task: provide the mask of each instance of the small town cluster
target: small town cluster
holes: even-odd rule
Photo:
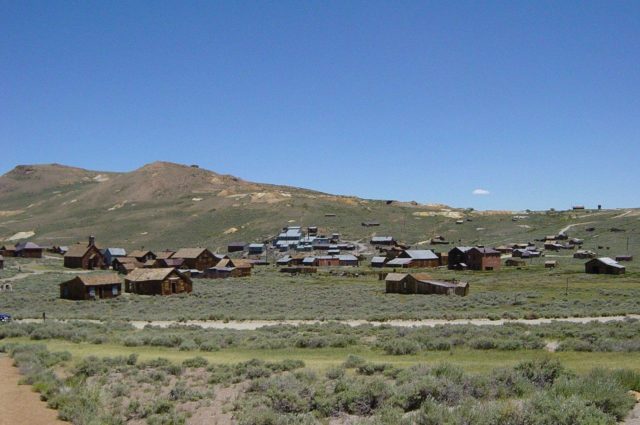
[[[425,273],[400,273],[395,269],[423,269],[443,267],[454,270],[498,271],[504,265],[508,267],[526,266],[526,259],[542,257],[545,251],[574,250],[573,258],[586,259],[585,272],[596,274],[623,274],[626,268],[619,262],[633,260],[630,255],[620,255],[614,259],[607,257],[598,258],[594,252],[581,249],[583,240],[570,237],[563,233],[539,239],[544,247],[539,247],[534,243],[512,243],[495,247],[475,246],[457,246],[447,251],[436,252],[430,249],[413,249],[389,236],[373,236],[367,244],[343,242],[340,234],[334,233],[329,236],[319,235],[317,227],[286,226],[276,237],[261,243],[234,242],[227,245],[228,254],[219,254],[202,247],[155,251],[140,249],[131,251],[118,247],[99,248],[93,235],[85,242],[67,246],[42,246],[30,241],[0,248],[0,269],[4,264],[4,257],[42,258],[45,251],[63,255],[64,267],[72,269],[99,270],[111,269],[118,273],[104,274],[82,273],[70,280],[60,283],[60,298],[82,300],[113,298],[125,292],[146,295],[168,295],[192,292],[194,278],[219,279],[251,276],[254,266],[268,266],[271,254],[280,271],[294,275],[316,273],[320,267],[356,267],[366,260],[372,269],[387,268],[393,271],[379,273],[379,279],[384,280],[387,293],[420,294],[444,294],[466,296],[469,292],[469,283],[456,280],[435,280]],[[440,235],[431,239],[432,245],[444,245],[449,243]],[[543,262],[546,268],[555,268],[559,264],[554,260],[548,260]],[[376,249],[377,253],[370,258],[357,252]],[[366,222],[363,226],[376,226],[375,222]]]

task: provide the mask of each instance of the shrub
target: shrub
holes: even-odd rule
[[[182,364],[183,367],[194,368],[202,368],[207,367],[209,363],[208,362],[205,358],[199,356],[197,357],[196,357],[184,360]]]

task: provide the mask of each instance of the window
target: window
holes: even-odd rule
[[[117,285],[113,285],[112,288],[112,294],[115,296],[119,295],[118,294],[118,289]]]
[[[96,297],[95,287],[90,287],[89,290],[89,297],[94,298]]]

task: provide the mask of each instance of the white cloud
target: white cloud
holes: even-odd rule
[[[485,189],[476,189],[472,191],[473,196],[474,195],[481,195],[479,196],[489,195],[490,193],[491,192]]]

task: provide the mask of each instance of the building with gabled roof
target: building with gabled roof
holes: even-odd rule
[[[215,257],[213,253],[206,248],[199,247],[195,248],[181,248],[170,258],[179,258],[184,259],[184,267],[190,269],[196,269],[202,271],[206,270],[216,265],[219,260]]]
[[[126,257],[128,252],[123,248],[112,247],[101,250],[104,257],[105,264],[110,267],[112,267],[113,261],[117,258]]]
[[[132,293],[144,295],[168,295],[192,292],[193,287],[191,278],[175,268],[137,268],[130,272],[125,278],[125,290]]]
[[[624,274],[626,270],[624,266],[621,265],[616,261],[608,257],[602,257],[593,259],[585,263],[585,272],[591,274]]]
[[[72,279],[61,283],[60,285],[60,298],[64,299],[77,300],[106,299],[117,297],[122,293],[122,283],[119,276],[110,272],[109,274],[87,274],[79,275]]]
[[[471,270],[492,271],[496,271],[500,269],[501,265],[501,253],[491,248],[481,247],[474,247],[467,251],[467,259],[466,263]]]
[[[433,280],[429,275],[422,273],[415,274],[401,273],[388,273],[385,278],[386,293],[415,294],[432,294],[455,295],[464,296],[468,295],[469,290],[469,286],[468,282]]]
[[[25,258],[42,258],[44,249],[39,245],[32,242],[22,242],[15,245],[15,256]]]
[[[71,268],[76,268],[89,270],[98,269],[105,269],[109,267],[105,262],[104,256],[99,248],[95,244],[93,238],[91,237],[88,244],[79,243],[69,246],[67,252],[63,255],[64,267]]]
[[[157,257],[155,253],[149,250],[140,249],[138,250],[134,250],[130,252],[129,252],[128,256],[136,258],[139,262],[144,263],[148,261],[149,260],[155,260]]]

